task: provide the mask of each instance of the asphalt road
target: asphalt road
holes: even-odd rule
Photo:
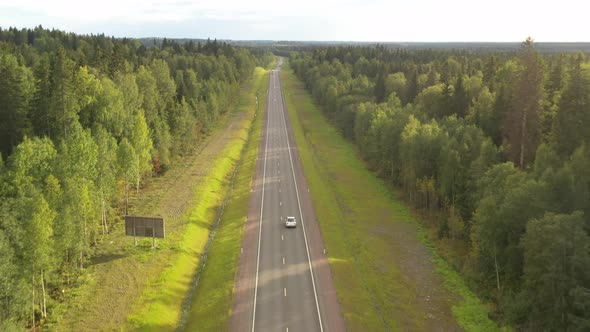
[[[269,80],[264,126],[253,184],[248,219],[246,225],[230,325],[230,331],[343,331],[345,327],[336,296],[331,274],[307,185],[299,159],[285,105],[279,75],[283,59],[280,59],[276,69],[271,72]],[[286,216],[296,216],[298,227],[286,229],[285,222]]]

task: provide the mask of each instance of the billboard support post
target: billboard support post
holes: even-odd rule
[[[133,231],[134,243],[134,247],[138,246],[137,245],[136,230],[135,218],[133,218]]]

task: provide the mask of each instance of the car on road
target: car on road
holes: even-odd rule
[[[285,225],[287,228],[292,227],[296,227],[297,223],[295,217],[291,216],[288,216],[286,219]]]

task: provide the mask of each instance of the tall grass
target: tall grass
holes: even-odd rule
[[[264,116],[266,98],[259,98],[259,110],[251,128],[248,140],[241,156],[241,160],[234,181],[234,186],[214,240],[209,251],[208,261],[193,297],[185,329],[187,331],[226,331],[228,327],[232,307],[243,233],[248,211],[253,177],[254,175]],[[265,96],[268,77],[268,71],[257,71],[254,87],[259,96]],[[253,108],[255,103],[255,93],[245,94],[240,108]]]
[[[231,138],[219,153],[216,159],[210,161],[214,166],[201,184],[195,189],[193,202],[188,217],[189,221],[182,238],[177,245],[178,253],[173,262],[149,285],[140,298],[134,305],[134,313],[128,317],[130,328],[145,331],[175,330],[181,316],[183,303],[192,284],[194,275],[198,268],[203,250],[210,235],[210,228],[214,221],[220,206],[224,200],[230,184],[229,178],[239,161],[253,122],[255,109],[252,100],[254,93],[265,76],[266,71],[257,67],[253,80],[241,91],[237,112],[247,112],[247,116],[243,117],[237,128],[231,128]],[[225,242],[222,229],[211,249],[210,257],[208,261],[207,269],[213,272],[206,272],[199,288],[207,288],[209,274],[214,273],[217,262],[215,253],[219,251],[216,242]],[[193,308],[209,305],[208,295],[203,296],[198,290],[195,295]],[[219,294],[215,291],[210,294],[210,299],[215,297]],[[239,246],[239,239],[234,241]],[[231,251],[230,247],[226,248]]]

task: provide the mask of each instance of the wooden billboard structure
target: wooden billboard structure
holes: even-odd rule
[[[134,237],[134,244],[137,245],[136,237],[151,237],[153,240],[153,245],[155,248],[156,238],[165,238],[165,224],[163,218],[157,217],[126,216],[125,217],[125,235]]]

